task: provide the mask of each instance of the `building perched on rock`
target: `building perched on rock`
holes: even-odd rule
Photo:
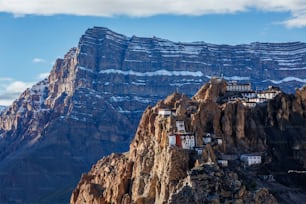
[[[268,89],[258,92],[257,95],[258,98],[262,98],[268,100],[272,99],[276,96],[281,92],[279,88],[280,87],[277,87],[269,86]]]
[[[203,136],[203,140],[204,144],[208,144],[212,142],[212,138],[211,134],[207,133],[209,134],[207,134]]]
[[[168,135],[169,145],[170,146],[176,146],[183,149],[190,149],[190,150],[194,149],[195,145],[196,145],[195,138],[194,134],[192,133],[183,133],[179,132],[172,135]]]
[[[176,110],[175,109],[171,109],[171,110],[167,108],[160,108],[158,111],[158,115],[165,117],[172,116],[170,115],[175,116],[176,114]]]
[[[176,121],[176,124],[177,132],[184,132],[182,133],[186,132],[185,127],[184,121]]]
[[[277,87],[269,86],[268,89],[260,91],[256,91],[252,90],[252,88],[251,83],[239,83],[236,81],[231,81],[227,83],[226,90],[228,93],[232,93],[227,97],[227,101],[235,101],[240,100],[244,106],[251,108],[254,108],[258,103],[262,103],[272,99],[280,93],[280,89]]]
[[[71,197],[72,203],[81,203],[97,201],[96,203],[196,203],[276,203],[274,197],[265,189],[258,185],[253,185],[257,180],[257,173],[265,168],[269,161],[275,158],[283,166],[287,166],[282,160],[292,148],[296,153],[296,158],[302,161],[300,147],[295,146],[301,142],[298,137],[290,146],[281,142],[281,149],[276,145],[269,147],[271,141],[277,143],[279,134],[285,142],[288,134],[293,139],[296,132],[280,131],[281,124],[288,115],[279,113],[284,113],[288,103],[293,105],[295,114],[299,114],[299,120],[304,116],[306,89],[295,97],[287,96],[283,94],[271,101],[260,106],[256,107],[256,111],[251,111],[239,102],[244,98],[241,92],[227,92],[225,81],[212,79],[210,83],[203,86],[191,99],[182,94],[173,94],[153,107],[148,107],[142,118],[128,153],[103,158],[89,173],[85,174]],[[164,107],[176,109],[176,116],[170,115],[166,117],[159,115],[157,111]],[[242,99],[232,102],[219,100],[239,93]],[[255,168],[241,168],[243,163],[245,167],[255,165]],[[292,162],[292,154],[286,160]],[[262,129],[268,122],[271,126]],[[263,165],[261,153],[265,156]],[[300,132],[305,132],[302,126]],[[291,124],[297,124],[288,122],[284,125]],[[270,138],[267,134],[274,134]],[[300,124],[305,124],[304,119]],[[285,149],[285,154],[281,151]]]
[[[244,83],[246,84],[239,83],[236,81],[231,81],[227,83],[226,89],[227,91],[238,92],[248,92],[252,90],[251,85],[250,83]]]
[[[246,164],[248,166],[256,165],[257,164],[261,164],[262,162],[262,160],[261,155],[251,154],[243,154],[240,156],[240,160]]]
[[[171,110],[167,109],[159,109],[158,114],[159,115],[165,117],[172,115],[171,114]]]
[[[228,160],[221,160],[221,159],[216,162],[223,167],[227,167],[228,165]]]
[[[242,101],[242,104],[247,107],[252,108],[253,108],[258,104],[256,102],[250,101]]]

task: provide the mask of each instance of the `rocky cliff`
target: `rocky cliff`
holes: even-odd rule
[[[141,115],[148,105],[152,105],[176,90],[190,96],[194,94],[202,84],[214,75],[223,74],[226,79],[253,81],[256,87],[260,87],[272,82],[290,90],[304,82],[300,77],[305,75],[306,51],[306,44],[298,42],[278,44],[272,43],[254,43],[247,45],[230,46],[226,45],[215,45],[201,42],[191,43],[177,43],[158,38],[127,37],[104,28],[95,27],[87,30],[81,38],[77,47],[71,49],[62,59],[58,59],[54,65],[49,77],[28,89],[15,101],[0,114],[0,203],[37,202],[48,202],[55,203],[68,202],[70,193],[77,182],[81,173],[87,171],[99,158],[112,152],[122,152],[128,150],[128,145],[136,130]],[[226,125],[219,130],[231,136],[228,143],[234,147],[236,143],[236,136],[255,143],[254,148],[265,148],[265,142],[258,143],[252,137],[244,136],[244,130],[240,128],[232,128],[232,119],[236,117],[235,113],[227,118],[222,117],[223,112],[237,111],[238,115],[243,115],[244,111],[240,106],[225,105],[223,110],[219,110],[209,116],[215,122],[209,122],[202,131],[210,130],[219,127],[218,120],[214,114],[223,119]],[[192,124],[200,122],[199,117],[191,120]],[[250,122],[245,124],[251,127],[258,125]],[[208,98],[215,92],[207,93]],[[253,135],[260,134],[254,129]],[[209,106],[215,107],[216,103]],[[202,110],[207,106],[202,105]],[[183,105],[180,110],[184,111]]]
[[[143,115],[135,136],[130,146],[130,150],[124,154],[113,154],[98,161],[87,174],[83,174],[81,180],[71,196],[71,203],[230,203],[277,203],[276,197],[281,203],[291,203],[305,199],[305,183],[288,182],[292,175],[288,175],[288,169],[305,169],[305,130],[302,124],[306,124],[305,105],[306,88],[297,91],[296,95],[290,95],[282,94],[266,104],[261,104],[252,109],[245,107],[240,101],[221,103],[216,101],[225,94],[225,81],[218,79],[213,79],[201,88],[195,96],[191,99],[184,95],[176,93],[159,102],[156,106],[147,108]],[[184,121],[186,132],[192,132],[195,136],[196,144],[201,148],[204,144],[202,138],[206,133],[214,133],[215,137],[222,139],[223,144],[210,143],[205,145],[200,154],[196,150],[169,145],[168,136],[174,133],[176,121]],[[246,167],[242,165],[235,159],[226,167],[218,163],[218,159],[225,155],[238,155],[246,153],[259,153],[263,154],[263,162],[257,167]],[[284,198],[285,193],[269,186],[258,178],[262,175],[275,175],[275,185],[297,186],[302,187],[300,195],[291,194],[291,198]],[[175,113],[167,118],[157,113],[161,108],[176,109]],[[305,174],[299,176],[305,180]],[[298,143],[300,148],[295,148]],[[267,188],[273,192],[273,196]]]

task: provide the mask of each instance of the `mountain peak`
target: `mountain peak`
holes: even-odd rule
[[[202,131],[207,131],[215,128],[221,133],[231,134],[236,131],[238,136],[244,136],[240,125],[235,129],[231,128],[230,118],[240,117],[245,109],[241,103],[231,103],[223,105],[221,110],[215,108],[219,106],[213,99],[223,92],[223,86],[207,87],[190,99],[202,85],[214,76],[224,75],[224,79],[251,82],[257,90],[274,83],[288,92],[306,82],[302,77],[306,75],[306,43],[288,44],[261,44],[261,46],[243,45],[236,46],[218,45],[203,43],[178,43],[157,38],[127,37],[105,28],[95,27],[87,30],[81,38],[77,47],[70,50],[63,58],[57,60],[47,80],[23,93],[13,104],[5,109],[0,115],[0,172],[7,172],[8,174],[0,174],[0,187],[5,186],[0,193],[0,202],[13,203],[21,200],[25,203],[34,203],[45,194],[57,195],[58,189],[67,192],[63,183],[76,183],[81,173],[86,171],[102,156],[114,151],[119,152],[126,151],[144,110],[175,91],[177,93],[160,103],[160,108],[173,108],[182,119],[187,115],[193,114],[197,107],[211,114],[202,113],[202,121],[194,117],[194,123],[199,123]],[[144,124],[150,124],[149,129],[142,130],[144,135],[147,130],[155,130],[154,126],[165,127],[154,123],[159,107],[148,108],[146,112],[152,116]],[[238,113],[222,120],[227,124],[220,130],[220,121],[213,120],[215,115],[220,117],[223,110],[230,112],[236,109]],[[292,118],[286,109],[279,114],[270,116],[273,125],[273,118],[282,116]],[[209,101],[210,106],[207,108],[196,105]],[[258,132],[250,132],[250,141],[256,143],[252,138]],[[250,123],[247,129],[258,126],[247,119]],[[14,186],[22,186],[22,192]],[[282,127],[286,127],[286,123],[281,122]],[[259,126],[258,133],[264,129]],[[157,140],[163,137],[159,134]],[[146,146],[142,146],[145,153]],[[234,144],[235,138],[230,142]],[[210,110],[218,110],[211,113]],[[262,143],[259,147],[265,147]],[[55,199],[53,203],[59,203]]]
[[[127,40],[127,37],[121,34],[115,32],[105,27],[94,27],[87,29],[87,30],[83,36],[83,37],[88,38],[93,38],[98,41],[100,41],[104,39],[110,39]]]

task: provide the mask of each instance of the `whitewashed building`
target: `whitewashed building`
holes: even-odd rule
[[[195,146],[195,139],[194,135],[182,135],[180,136],[182,148],[185,149],[193,149]]]
[[[261,164],[262,160],[261,161],[261,157],[262,156],[258,155],[243,154],[240,156],[240,160],[244,162],[245,162],[245,164],[249,166],[257,164]]]
[[[205,134],[207,135],[203,136],[203,140],[204,144],[208,144],[211,143],[212,139],[211,134],[207,133],[209,134]]]
[[[169,135],[168,134],[168,138],[169,146],[175,146],[179,147],[183,149],[194,149],[195,145],[195,138],[194,134],[190,133],[177,133]]]
[[[251,85],[250,83],[240,84],[237,83],[237,81],[232,81],[228,83],[226,87],[227,92],[228,91],[237,92],[247,92],[252,90]]]
[[[228,160],[218,160],[217,163],[223,167],[227,167],[228,165]]]
[[[165,117],[172,115],[171,114],[171,110],[167,109],[159,109],[158,114],[159,115]]]
[[[177,132],[186,132],[185,128],[184,121],[176,121],[176,124]]]
[[[217,142],[218,145],[222,145],[223,143],[223,139],[221,138],[216,138]]]
[[[267,100],[273,99],[275,96],[279,94],[279,91],[276,91],[273,90],[269,91],[265,91],[257,93],[257,97],[259,98],[263,98]]]
[[[245,98],[253,98],[257,97],[257,95],[255,91],[250,91],[246,92],[242,92],[241,95]]]
[[[242,104],[247,107],[252,108],[254,108],[255,107],[257,103],[256,102],[248,101],[242,101]]]
[[[200,147],[194,147],[194,149],[197,153],[198,155],[202,155],[204,147],[204,146]]]
[[[168,135],[169,146],[175,146],[176,144],[176,136],[174,135]]]
[[[257,98],[252,98],[248,99],[248,102],[252,103],[250,102],[258,103],[262,103],[268,100],[264,99],[266,98],[262,98],[256,97]]]

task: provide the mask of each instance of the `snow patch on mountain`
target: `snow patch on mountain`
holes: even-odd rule
[[[142,97],[136,96],[131,97],[129,96],[113,96],[109,99],[113,102],[119,102],[132,101],[136,101],[142,103],[151,103],[152,101],[150,99]]]
[[[224,79],[230,81],[245,81],[250,80],[250,77],[246,77],[236,76],[223,76]],[[210,79],[214,77],[215,76],[212,76],[206,75],[207,78]]]
[[[204,74],[200,71],[169,71],[164,69],[155,71],[153,72],[139,72],[131,70],[125,71],[120,70],[116,69],[108,69],[98,72],[101,74],[112,74],[131,75],[144,77],[145,76],[149,77],[156,76],[185,76],[202,77],[203,75]]]
[[[298,81],[296,82],[306,83],[306,79],[296,78],[298,77],[293,77],[289,76],[291,77],[286,77],[280,80],[266,80],[262,82],[266,82],[269,81],[275,84],[279,84],[292,81]]]
[[[291,71],[302,70],[306,70],[306,67],[303,67],[299,68],[280,68],[277,70],[284,71]]]
[[[93,70],[91,69],[80,66],[78,66],[77,69],[80,70],[90,72],[94,73],[93,72]]]

